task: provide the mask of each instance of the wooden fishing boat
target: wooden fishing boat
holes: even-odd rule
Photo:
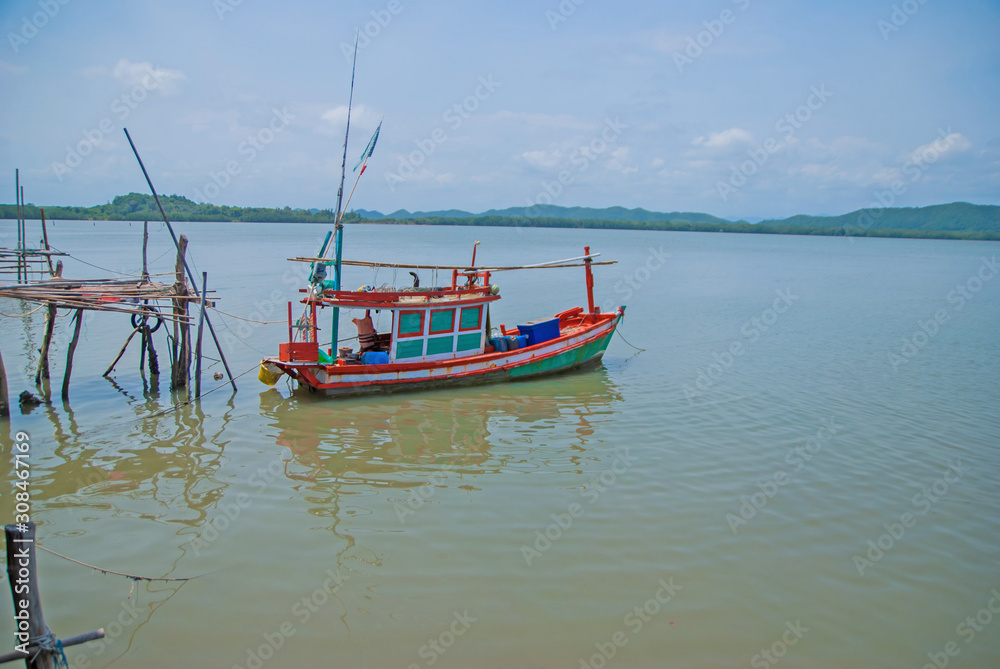
[[[450,286],[428,288],[337,290],[338,281],[320,281],[304,291],[305,314],[293,323],[291,302],[288,311],[288,341],[279,345],[279,356],[263,359],[259,378],[272,386],[284,373],[309,390],[336,396],[413,390],[521,379],[571,370],[599,362],[624,312],[624,305],[607,314],[594,306],[592,265],[597,264],[587,246],[584,256],[532,266],[489,268],[464,267],[433,268],[453,270]],[[577,266],[585,268],[588,308],[574,307],[549,318],[508,328],[502,324],[492,333],[490,309],[500,298],[498,286],[490,283],[493,271]],[[319,346],[318,311],[332,306],[335,342],[340,308],[366,313],[357,320],[360,350]],[[390,331],[378,334],[371,325],[371,311],[391,313]],[[320,265],[337,261],[319,257],[291,259]],[[423,267],[394,265],[405,268]]]
[[[602,313],[594,306],[592,265],[599,264],[586,246],[582,257],[529,266],[484,268],[475,267],[475,246],[469,267],[423,267],[434,270],[451,269],[451,286],[419,289],[417,280],[411,288],[342,290],[342,265],[348,264],[416,269],[422,266],[342,261],[344,212],[375,148],[381,127],[380,123],[353,170],[361,170],[342,208],[354,80],[353,73],[335,218],[335,257],[327,258],[332,233],[328,233],[317,257],[290,259],[311,264],[309,288],[303,289],[305,312],[293,323],[291,302],[288,306],[288,341],[279,345],[279,356],[262,359],[259,380],[272,386],[285,374],[307,389],[337,396],[431,388],[525,378],[575,369],[600,360],[625,310],[623,306],[610,313]],[[576,266],[585,267],[588,310],[578,306],[537,322],[521,324],[509,330],[502,324],[496,337],[491,328],[490,306],[500,298],[498,286],[490,283],[491,272],[515,269],[531,269]],[[365,311],[365,316],[357,319],[359,350],[339,347],[340,308]],[[332,306],[330,346],[325,349],[319,343],[318,311]],[[371,311],[392,313],[389,332],[376,333],[371,317]],[[333,267],[333,279],[327,279],[327,268]]]

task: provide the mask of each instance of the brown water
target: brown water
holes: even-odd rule
[[[1000,506],[998,444],[1000,281],[988,276],[997,245],[988,243],[570,230],[532,230],[364,226],[349,229],[346,258],[463,262],[478,238],[482,264],[534,262],[577,255],[585,243],[620,263],[597,271],[598,302],[629,305],[621,332],[642,354],[616,337],[598,369],[535,381],[400,396],[329,401],[256,382],[256,360],[275,351],[285,328],[214,316],[231,366],[242,376],[235,397],[223,385],[196,405],[153,416],[173,403],[164,378],[156,391],[137,375],[137,350],[130,350],[111,383],[100,376],[129,331],[122,316],[88,317],[74,368],[71,403],[44,406],[2,425],[7,453],[12,429],[30,434],[32,513],[43,545],[88,563],[147,576],[203,577],[183,583],[133,583],[39,554],[46,622],[62,637],[104,626],[108,639],[67,650],[71,666],[368,667],[919,667],[944,657],[952,667],[1000,666]],[[226,313],[278,321],[299,283],[283,258],[314,253],[325,231],[312,226],[185,224],[197,272],[205,269]],[[584,303],[582,271],[550,270],[497,275],[503,297],[493,321],[514,324]],[[124,272],[137,270],[141,225],[58,222],[54,244],[95,265]],[[40,312],[24,319],[0,318],[3,353],[13,394],[29,387],[42,321]],[[167,272],[172,264],[169,237],[154,225],[154,265]],[[394,283],[391,271],[349,273],[346,284]],[[2,517],[14,514],[10,465],[0,495]],[[0,606],[0,638],[12,638],[12,608]],[[68,276],[100,276],[105,272],[69,260]],[[2,313],[23,313],[31,309],[4,299]],[[60,379],[66,336],[58,347],[55,379]]]

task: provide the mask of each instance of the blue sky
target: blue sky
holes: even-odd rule
[[[159,191],[224,205],[335,207],[350,77],[349,52],[356,30],[362,30],[347,169],[351,169],[380,119],[385,118],[379,142],[350,206],[381,211],[458,208],[476,211],[542,202],[568,206],[627,206],[663,211],[700,211],[730,218],[843,213],[881,201],[900,207],[960,201],[1000,205],[1000,3],[971,0],[846,1],[835,3],[733,0],[676,3],[590,0],[484,3],[437,0],[308,1],[280,3],[260,0],[4,0],[0,5],[0,170],[4,202],[13,202],[13,169],[19,166],[29,203],[93,206],[130,191],[148,192],[121,128],[128,127]]]

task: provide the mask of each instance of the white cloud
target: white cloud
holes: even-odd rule
[[[337,137],[342,137],[345,129],[348,113],[348,105],[341,105],[322,112],[320,116],[321,122],[317,128],[318,133],[326,136]],[[351,123],[353,129],[375,130],[381,118],[380,114],[363,104],[358,104],[351,109]]]
[[[550,170],[555,168],[562,162],[563,156],[561,150],[557,149],[528,151],[522,153],[521,156],[530,166],[543,170]]]
[[[661,158],[655,158],[650,165],[653,169],[657,169],[661,167],[665,164],[665,160]]]
[[[943,137],[940,137],[934,141],[921,146],[916,149],[908,156],[908,160],[919,165],[934,161],[948,155],[965,151],[972,147],[971,141],[960,133],[952,132]]]
[[[25,66],[17,66],[2,60],[0,60],[0,74],[7,74],[18,75],[22,74],[29,69]]]
[[[735,127],[715,133],[710,133],[708,137],[702,136],[697,137],[693,140],[693,144],[715,149],[726,149],[741,145],[747,145],[753,143],[753,137],[749,132],[741,128]]]
[[[165,68],[156,68],[149,61],[134,62],[121,58],[112,70],[103,66],[93,66],[84,68],[80,73],[87,78],[111,77],[123,86],[129,88],[137,86],[141,86],[151,91],[155,90],[165,97],[177,93],[180,83],[188,79],[182,71]]]
[[[625,146],[621,146],[611,152],[611,158],[607,163],[608,169],[614,170],[626,175],[639,171],[637,167],[626,165],[629,153],[629,147]]]

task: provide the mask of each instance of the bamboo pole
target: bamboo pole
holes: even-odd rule
[[[53,304],[48,304],[45,327],[41,349],[38,369],[36,373],[35,380],[36,386],[41,384],[42,379],[50,379],[49,357],[49,353],[57,312],[57,307]]]
[[[132,339],[140,330],[140,328],[134,328],[128,337],[125,343],[116,357],[109,367],[103,375],[103,376],[107,378],[124,354],[128,345]]]
[[[202,272],[203,278],[201,295],[200,314],[197,332],[196,345],[196,361],[195,392],[196,398],[200,398],[201,394],[202,343],[202,338],[203,326],[206,314],[207,272]]]
[[[20,235],[22,246],[22,252],[20,256],[24,271],[24,282],[28,283],[29,279],[28,272],[28,265],[26,256],[24,252],[27,250],[25,211],[24,188],[22,185],[20,189],[21,215],[21,228]]]
[[[63,401],[68,401],[69,397],[69,386],[72,370],[72,366],[73,358],[78,341],[82,323],[83,309],[77,309],[75,313],[75,324],[73,336],[71,340],[67,354],[66,370],[65,371],[61,394]]]
[[[176,246],[178,245],[178,239],[169,220],[166,215],[154,186],[131,138],[126,128],[122,128],[138,162],[160,212],[164,222]],[[227,374],[234,393],[237,391],[237,387],[211,320],[206,313],[206,323]],[[192,271],[185,261],[183,266],[192,283],[196,282]]]

